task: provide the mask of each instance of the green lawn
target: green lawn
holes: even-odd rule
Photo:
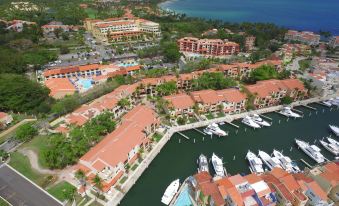
[[[53,186],[47,190],[49,193],[59,200],[63,202],[64,201],[70,199],[68,198],[72,198],[72,194],[74,194],[75,196],[76,189],[74,186],[67,182],[63,181]]]
[[[138,164],[134,164],[131,168],[132,172],[133,171],[138,167]]]
[[[152,138],[154,141],[159,142],[162,137],[163,136],[158,133],[155,133]]]
[[[125,175],[124,178],[123,176],[119,182],[121,184],[123,184],[127,179],[127,177]]]
[[[214,119],[214,117],[212,113],[210,113],[205,116],[209,119]]]
[[[0,206],[11,206],[6,202],[5,202],[0,196]]]
[[[11,159],[9,165],[16,169],[20,173],[40,186],[44,188],[45,187],[53,181],[54,181],[55,178],[53,176],[49,175],[45,175],[41,174],[36,171],[32,169],[30,164],[28,158],[21,154],[17,152],[15,152],[11,154]]]
[[[20,147],[23,148],[27,148],[32,150],[37,154],[39,158],[38,160],[41,167],[43,167],[47,168],[47,165],[43,158],[41,158],[40,152],[45,148],[48,143],[48,136],[36,136],[29,142],[25,143]]]

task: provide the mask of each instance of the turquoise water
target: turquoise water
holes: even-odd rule
[[[90,89],[92,86],[92,80],[90,79],[80,79],[78,82],[78,84],[82,85],[82,87],[86,90]]]
[[[296,161],[301,170],[305,165],[299,160],[303,159],[313,166],[314,161],[297,148],[294,139],[298,138],[311,143],[322,138],[329,135],[333,135],[330,131],[328,125],[331,124],[339,125],[339,111],[321,106],[317,104],[311,104],[319,110],[317,112],[303,107],[297,107],[305,113],[304,118],[300,119],[289,119],[277,113],[265,114],[273,119],[273,124],[271,127],[253,130],[242,124],[239,119],[233,122],[241,127],[238,129],[230,125],[221,125],[221,129],[229,131],[229,136],[222,138],[205,136],[194,130],[183,131],[183,133],[191,138],[188,140],[175,133],[171,139],[152,162],[121,202],[121,206],[131,206],[138,205],[157,206],[161,205],[160,200],[167,186],[175,179],[179,178],[181,182],[189,176],[197,172],[197,159],[200,154],[203,154],[210,158],[213,152],[222,157],[228,172],[232,175],[239,173],[250,174],[249,165],[245,157],[248,149],[257,154],[259,149],[271,154],[274,149],[283,150],[283,154],[289,156]],[[321,148],[321,153],[328,159],[333,160],[334,156],[322,147],[318,141],[315,144]],[[210,171],[213,171],[211,164]]]
[[[191,206],[192,204],[192,203],[189,197],[188,187],[186,185],[185,187],[180,194],[177,199],[174,205],[175,206]]]
[[[139,64],[135,62],[131,63],[122,63],[118,64],[118,66],[122,67],[126,67],[135,66]]]
[[[188,16],[201,17],[209,19],[219,19],[230,22],[268,22],[294,29],[315,31],[316,32],[320,30],[326,31],[330,31],[334,34],[339,34],[339,0],[273,0],[192,0],[176,0],[162,3],[160,6],[165,9],[169,9],[178,12],[187,14]]]

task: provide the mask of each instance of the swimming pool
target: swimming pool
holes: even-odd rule
[[[78,82],[79,85],[81,85],[83,89],[87,90],[91,88],[92,86],[92,80],[90,79],[79,79]]]
[[[118,66],[123,67],[129,67],[138,65],[138,63],[134,62],[132,63],[122,63],[118,64]]]
[[[189,187],[185,186],[182,191],[179,195],[177,199],[174,204],[174,206],[193,206],[193,204],[190,199],[189,194],[188,188]]]

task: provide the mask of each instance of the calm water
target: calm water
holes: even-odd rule
[[[339,34],[339,0],[273,0],[175,0],[162,3],[160,7],[167,9],[173,10],[180,13],[185,13],[189,16],[200,17],[211,19],[219,19],[231,22],[270,22],[293,29],[317,31],[321,30],[330,31],[334,34]]]
[[[236,135],[236,128],[228,125],[222,125],[223,129],[230,131],[230,136],[223,138],[213,137],[213,140],[206,136],[203,142],[203,135],[193,130],[183,132],[192,139],[187,140],[176,134],[171,139],[128,193],[122,202],[121,206],[156,206],[161,205],[160,201],[164,191],[170,182],[177,178],[183,180],[196,172],[197,168],[196,160],[201,153],[206,154],[210,158],[213,152],[223,158],[228,172],[232,174],[241,173],[249,173],[248,165],[245,156],[249,149],[256,153],[260,149],[265,151],[270,154],[274,148],[282,150],[284,154],[289,155],[293,160],[299,160],[302,158],[314,166],[315,162],[307,156],[300,150],[297,149],[294,142],[294,138],[299,138],[313,143],[314,140],[331,134],[328,128],[328,123],[339,125],[339,111],[331,111],[327,108],[316,105],[312,105],[318,108],[318,114],[308,109],[301,108],[305,113],[304,119],[292,120],[286,122],[286,118],[276,113],[266,114],[274,119],[272,127],[255,130],[247,128],[238,121],[234,122],[240,126],[238,133]],[[334,156],[322,148],[322,153],[329,159],[333,160]],[[299,161],[298,164],[302,169],[305,166]],[[196,142],[192,143],[195,137]],[[232,160],[235,154],[236,159]],[[312,115],[308,116],[311,111]],[[289,150],[292,146],[292,151]]]

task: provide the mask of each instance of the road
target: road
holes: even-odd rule
[[[286,66],[286,69],[289,70],[294,71],[299,70],[300,66],[299,65],[299,61],[307,58],[305,57],[296,57],[291,63]]]
[[[0,196],[5,199],[14,206],[58,206],[62,205],[62,204],[44,191],[40,188],[30,182],[9,167],[5,164],[6,165],[0,165]]]

